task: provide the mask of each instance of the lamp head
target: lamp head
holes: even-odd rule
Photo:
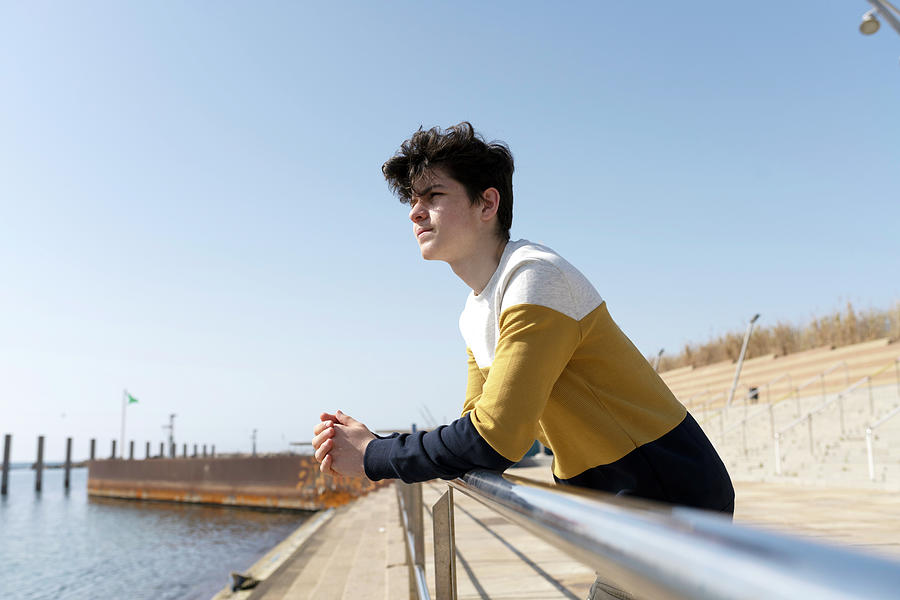
[[[880,23],[877,19],[874,13],[874,9],[867,12],[863,15],[861,23],[859,27],[860,32],[865,35],[871,35],[877,32],[880,27]]]

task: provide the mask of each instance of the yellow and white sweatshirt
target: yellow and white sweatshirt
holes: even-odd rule
[[[407,481],[455,477],[474,468],[503,469],[520,459],[537,439],[554,452],[553,473],[558,482],[715,510],[733,510],[733,490],[727,471],[703,432],[645,359],[611,319],[604,301],[583,274],[549,248],[523,240],[508,242],[496,271],[481,294],[470,293],[459,322],[467,347],[469,373],[462,418],[433,431],[374,440],[365,453],[366,471],[370,478],[399,477]]]

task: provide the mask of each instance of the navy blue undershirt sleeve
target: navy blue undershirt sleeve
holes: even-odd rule
[[[438,478],[451,479],[458,477],[473,469],[504,470],[513,464],[490,446],[480,435],[472,424],[468,414],[447,425],[432,430],[373,439],[367,446],[364,458],[365,473],[371,481],[392,478],[397,478],[410,483]]]

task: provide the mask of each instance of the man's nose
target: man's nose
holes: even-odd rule
[[[416,223],[420,221],[426,217],[425,212],[419,203],[414,204],[410,210],[409,217],[412,222]]]

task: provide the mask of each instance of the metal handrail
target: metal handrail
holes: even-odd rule
[[[793,388],[786,394],[775,400],[772,404],[772,407],[789,398],[794,397],[797,404],[797,414],[799,415],[801,411],[800,406],[800,401],[799,392],[820,379],[823,384],[823,392],[824,390],[824,376],[830,373],[842,365],[845,369],[845,383],[849,385],[849,367],[846,361],[839,361],[822,372],[813,376],[795,388]]]
[[[410,597],[420,600],[431,600],[425,575],[424,558],[424,540],[421,486],[399,485],[396,488],[401,523],[403,528],[406,554],[409,567],[409,585]]]
[[[822,385],[823,400],[827,400],[825,381],[825,376],[842,366],[845,368],[845,376],[849,382],[849,368],[846,361],[839,361],[820,373],[815,375],[796,388],[792,386],[790,373],[786,373],[762,385],[768,390],[770,386],[785,378],[789,380],[789,393],[774,402],[770,402],[751,414],[747,414],[748,408],[746,401],[751,395],[750,390],[744,399],[745,405],[744,417],[739,422],[735,423],[726,429],[723,422],[720,432],[720,439],[724,439],[724,436],[740,427],[741,428],[743,452],[746,457],[748,452],[746,426],[748,421],[768,412],[770,424],[771,435],[774,439],[776,435],[775,426],[774,406],[785,399],[794,396],[797,403],[797,416],[801,414],[800,406],[799,391],[810,385],[816,381],[821,379]]]
[[[670,600],[708,600],[766,598],[815,598],[825,600],[894,599],[900,586],[900,564],[890,560],[836,548],[801,539],[733,524],[729,519],[713,513],[536,482],[528,479],[486,471],[473,471],[449,483],[450,489],[437,503],[445,506],[452,490],[462,492],[598,572],[607,580],[637,597]],[[435,561],[437,600],[455,599],[454,587],[440,575],[455,572],[455,567]],[[440,530],[435,519],[435,548],[446,547],[445,537],[454,533]]]
[[[703,396],[707,396],[711,394],[711,390],[707,389],[702,392],[693,395],[687,398],[683,403],[686,407],[690,407],[691,404],[694,399]]]
[[[900,361],[899,357],[872,373],[861,378],[840,392],[832,399],[826,400],[816,407],[812,408],[805,414],[792,421],[789,425],[774,434],[775,470],[776,475],[781,475],[780,441],[783,435],[804,421],[808,423],[810,452],[814,452],[814,443],[812,427],[812,417],[837,401],[840,409],[840,421],[842,433],[844,432],[844,409],[843,402],[844,398],[865,383],[869,384],[869,391],[870,413],[874,413],[874,402],[871,387],[871,380],[889,369]],[[898,371],[898,389],[900,389],[900,371]]]
[[[708,413],[708,408],[711,403],[721,397],[724,399],[727,399],[727,391],[723,391],[722,393],[714,395],[702,404],[703,410],[703,416],[701,420],[699,420],[699,424],[704,424],[710,421],[717,415],[721,413],[725,408],[724,406],[714,411],[710,417]]]
[[[888,421],[900,413],[900,406],[898,406],[879,419],[875,422],[867,426],[865,433],[866,437],[867,455],[867,461],[869,473],[869,477],[871,481],[875,481],[874,455],[873,450],[873,443],[874,431]],[[900,398],[900,357],[894,360],[894,365],[897,372],[898,398]]]
[[[774,436],[774,422],[773,405],[768,401],[770,398],[769,394],[770,386],[786,378],[788,379],[789,389],[792,381],[791,374],[787,372],[765,383],[761,386],[767,389],[767,403],[759,407],[761,409],[748,416],[747,411],[748,407],[746,403],[754,391],[749,390],[742,400],[745,404],[745,411],[743,419],[721,432],[721,437],[741,426],[745,426],[747,421],[767,411],[769,412],[772,432]],[[742,432],[743,436],[744,453],[747,454],[746,437],[745,428]]]

